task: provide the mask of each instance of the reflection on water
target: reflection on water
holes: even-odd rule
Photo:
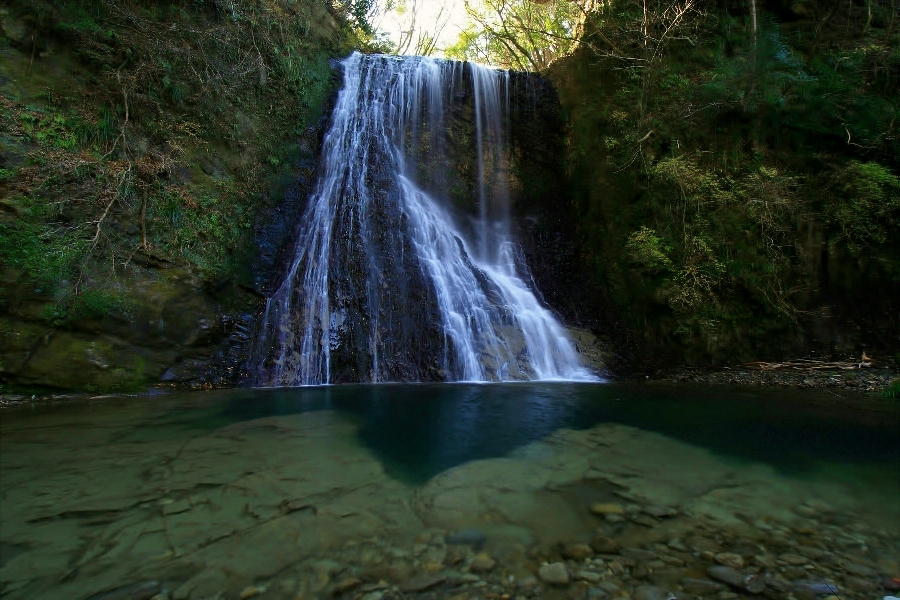
[[[825,462],[895,465],[900,455],[900,411],[871,413],[853,408],[850,404],[828,407],[814,401],[816,392],[754,390],[696,386],[633,386],[614,384],[526,384],[474,385],[467,384],[346,386],[227,392],[219,423],[326,409],[342,410],[359,417],[361,439],[397,477],[419,484],[445,469],[475,459],[502,456],[520,446],[539,439],[560,428],[585,429],[600,423],[617,423],[657,432],[739,459],[766,462],[783,471],[799,473]]]
[[[786,596],[797,583],[819,576],[856,593],[844,597],[876,597],[882,576],[899,572],[900,425],[897,405],[871,410],[831,402],[823,394],[706,387],[564,384],[444,385],[352,386],[271,390],[241,390],[98,400],[4,411],[0,431],[0,594],[10,598],[174,598],[301,597],[396,598],[431,592],[441,598],[471,587],[480,595],[552,598],[579,594],[601,582],[629,591],[647,582],[694,597],[719,597],[721,582],[694,583],[723,551],[740,554],[741,577],[771,577],[772,590]],[[573,579],[563,587],[526,583],[544,561],[564,561]],[[472,529],[485,547],[447,545],[445,536]],[[598,534],[605,549],[560,554],[558,542],[595,543]],[[500,564],[483,570],[474,560],[482,549]]]

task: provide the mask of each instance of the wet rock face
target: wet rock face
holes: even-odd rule
[[[42,317],[48,299],[39,295],[13,297],[7,306],[8,314],[0,320],[0,381],[20,386],[93,391],[139,390],[155,382],[194,383],[213,380],[223,382],[232,381],[247,340],[248,316],[223,303],[229,297],[237,303],[241,303],[242,293],[231,286],[224,290],[209,291],[201,280],[185,270],[172,267],[162,269],[146,266],[133,266],[120,281],[122,294],[129,298],[127,313],[85,316],[58,326]]]
[[[296,241],[277,288],[269,296],[259,326],[258,340],[248,369],[258,385],[284,385],[403,380],[514,380],[534,378],[574,378],[581,364],[555,319],[538,304],[517,232],[521,219],[538,220],[532,208],[539,205],[534,188],[524,185],[520,173],[534,174],[543,167],[533,151],[514,146],[525,141],[515,130],[532,128],[542,119],[539,90],[548,91],[548,84],[535,75],[492,70],[473,64],[423,58],[353,54],[342,62],[344,80],[323,145],[316,186],[298,220]],[[547,171],[546,180],[560,178]]]

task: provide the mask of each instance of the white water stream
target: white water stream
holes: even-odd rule
[[[476,65],[421,57],[392,57],[354,53],[343,61],[343,83],[324,144],[317,185],[303,216],[291,265],[280,287],[268,301],[256,349],[256,383],[264,385],[309,385],[335,382],[336,356],[357,355],[351,374],[361,381],[385,381],[408,377],[455,381],[586,380],[595,378],[583,365],[559,322],[529,287],[530,277],[511,234],[510,219],[508,124],[510,73]],[[470,85],[474,118],[478,215],[462,227],[444,194],[456,176],[442,154],[451,102],[465,85]],[[430,170],[430,193],[417,180],[422,160],[440,163]]]

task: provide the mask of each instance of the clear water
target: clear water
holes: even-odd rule
[[[625,544],[642,544],[648,535],[685,537],[704,531],[730,532],[727,543],[740,547],[739,535],[763,535],[753,542],[760,548],[784,530],[785,544],[822,545],[848,564],[863,564],[881,573],[900,566],[900,422],[897,405],[864,410],[821,392],[787,392],[714,387],[522,383],[518,384],[365,385],[188,393],[141,397],[114,397],[3,410],[0,428],[0,482],[3,488],[0,527],[0,595],[10,598],[135,598],[143,585],[166,590],[175,597],[236,597],[249,585],[267,589],[265,598],[329,597],[341,576],[394,586],[431,568],[441,573],[465,571],[465,566],[430,562],[421,557],[440,550],[445,532],[473,528],[487,535],[487,550],[503,560],[502,579],[534,572],[555,543],[588,539],[599,523]],[[600,522],[587,508],[597,502],[678,507],[679,516],[651,526]],[[830,517],[805,528],[795,507],[808,502],[827,504]],[[830,566],[821,576],[844,581]],[[746,530],[748,521],[770,530]],[[551,589],[533,597],[554,597]]]

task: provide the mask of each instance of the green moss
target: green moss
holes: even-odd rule
[[[62,282],[72,275],[75,267],[84,257],[88,244],[76,234],[64,230],[58,231],[48,224],[18,220],[13,223],[0,223],[0,258],[4,263],[22,271],[24,275],[48,292],[55,290]]]

